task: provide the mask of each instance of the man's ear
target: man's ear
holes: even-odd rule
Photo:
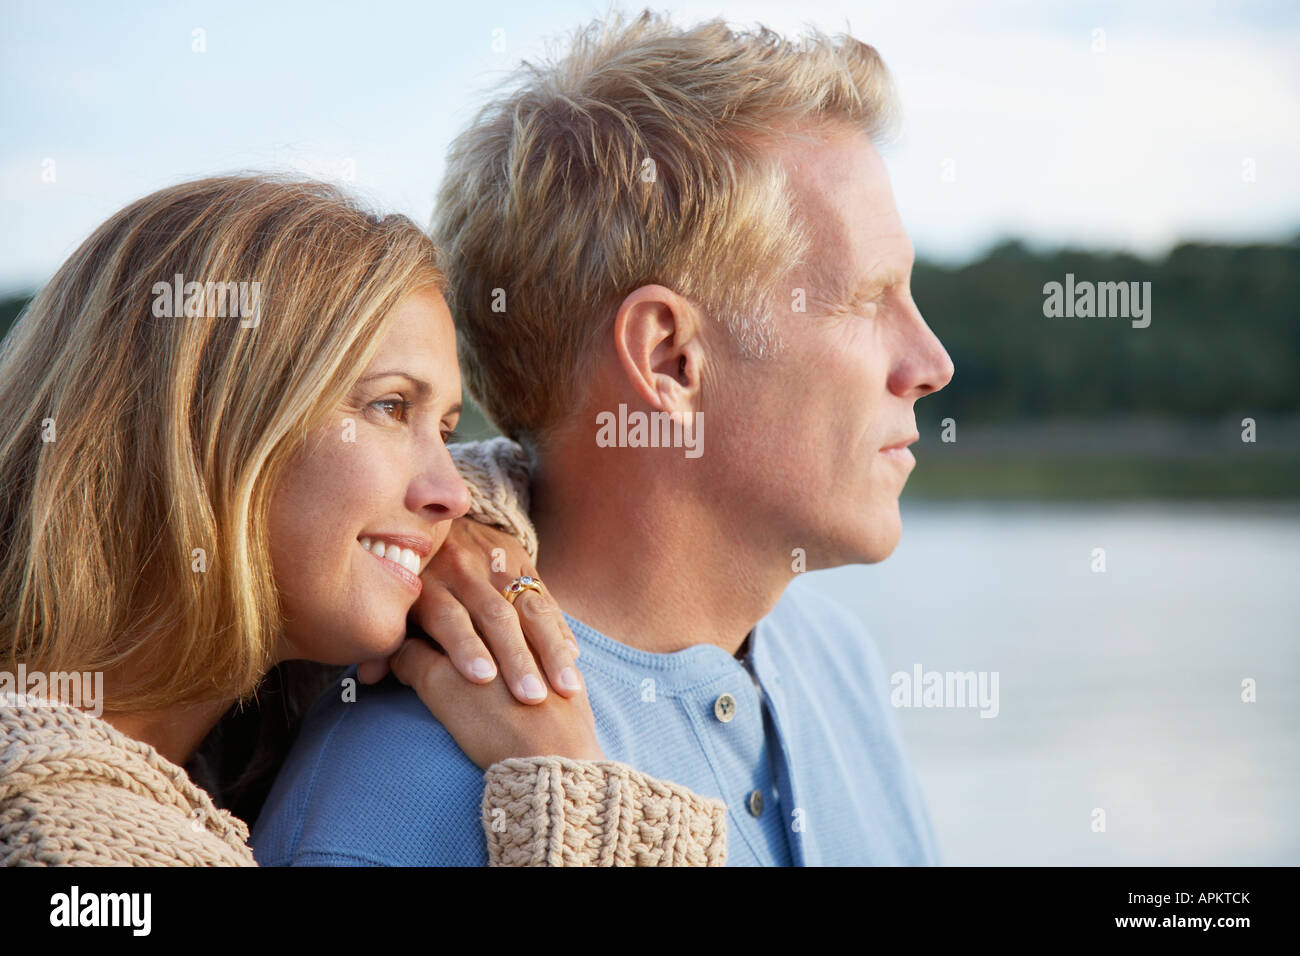
[[[688,300],[664,286],[646,285],[634,290],[621,303],[614,319],[614,347],[624,374],[635,392],[654,409],[668,411],[685,411],[697,406],[701,382],[703,354],[699,312]]]

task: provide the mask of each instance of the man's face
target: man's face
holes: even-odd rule
[[[775,358],[746,360],[731,354],[711,362],[718,387],[710,404],[714,421],[707,453],[719,447],[714,464],[744,462],[723,480],[748,512],[747,527],[763,521],[774,549],[804,548],[808,569],[884,560],[896,547],[901,529],[897,499],[915,462],[905,446],[917,437],[913,405],[917,399],[945,386],[954,374],[951,360],[920,314],[908,290],[914,251],[897,212],[884,163],[867,135],[847,132],[813,143],[799,142],[780,149],[796,204],[811,232],[811,254],[777,296],[775,324],[786,349]],[[806,312],[795,311],[799,298],[806,300]]]

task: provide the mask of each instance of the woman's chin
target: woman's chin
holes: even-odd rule
[[[414,600],[396,601],[386,601],[372,605],[364,620],[358,620],[350,635],[342,632],[343,628],[335,627],[335,632],[344,642],[343,646],[355,647],[351,664],[363,660],[389,657],[400,649],[407,636],[408,619]]]
[[[358,660],[386,658],[396,653],[401,647],[407,636],[407,624],[404,614],[400,623],[391,629],[387,629],[372,642],[367,642],[366,656]]]
[[[311,660],[334,666],[350,666],[364,661],[384,659],[393,655],[400,649],[407,635],[406,614],[393,614],[392,619],[381,624],[373,618],[350,627],[345,623],[333,622],[332,626],[311,629],[310,633],[293,635],[289,645],[293,652],[287,657]]]

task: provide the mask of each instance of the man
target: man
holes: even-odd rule
[[[532,515],[543,547],[539,571],[577,638],[598,740],[607,757],[726,802],[730,865],[919,864],[939,861],[933,831],[888,704],[888,678],[870,638],[848,613],[792,581],[803,570],[884,560],[901,534],[897,499],[913,464],[914,402],[948,383],[953,365],[915,307],[908,286],[913,254],[874,141],[894,115],[889,77],[873,48],[814,33],[796,44],[763,30],[736,34],[717,21],[687,31],[645,14],[587,28],[559,62],[533,69],[483,112],[453,146],[434,231],[446,253],[466,381],[487,414],[535,455]],[[479,822],[482,774],[408,689],[389,681],[350,704],[325,699],[315,709],[258,823],[254,844],[261,863],[483,864],[488,858]]]

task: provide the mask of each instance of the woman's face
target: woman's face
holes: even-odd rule
[[[270,528],[272,564],[286,623],[278,659],[305,659],[340,665],[387,656],[401,647],[409,610],[422,589],[419,575],[446,536],[450,521],[468,511],[469,495],[450,458],[444,441],[460,419],[461,389],[452,320],[441,295],[430,286],[406,297],[395,309],[377,353],[351,393],[293,459],[272,497]]]

